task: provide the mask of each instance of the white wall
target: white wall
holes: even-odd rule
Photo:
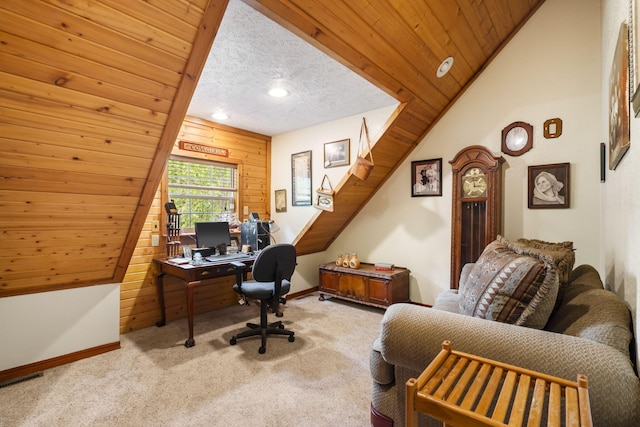
[[[396,105],[387,107],[297,131],[272,137],[272,163],[271,190],[286,189],[287,195],[287,212],[276,214],[273,193],[271,199],[271,216],[280,228],[273,236],[277,242],[292,242],[300,231],[320,210],[311,206],[292,206],[291,163],[291,154],[312,150],[312,195],[319,188],[325,173],[329,178],[331,184],[335,189],[351,166],[324,168],[324,143],[350,138],[350,160],[352,165],[357,155],[360,130],[363,118],[365,116],[372,144],[376,140],[386,121],[395,109]],[[329,261],[325,252],[300,257],[292,285],[292,293],[318,285],[318,264]]]
[[[636,336],[640,326],[637,315],[640,299],[637,291],[640,272],[640,224],[638,220],[640,209],[640,196],[637,185],[640,180],[640,150],[640,118],[634,118],[631,113],[631,147],[614,171],[607,170],[606,183],[601,187],[602,201],[602,235],[606,285],[612,289],[629,304],[634,317]],[[614,0],[602,0],[602,52],[601,117],[602,127],[600,136],[601,140],[608,143],[609,91],[609,79],[613,58],[621,23],[629,18],[629,2]],[[636,354],[640,353],[640,346],[637,342]]]
[[[601,140],[600,101],[600,2],[596,0],[547,0],[539,10],[430,133],[324,254],[302,257],[299,264],[300,280],[295,286],[302,289],[317,285],[317,264],[335,259],[338,253],[357,252],[362,261],[394,263],[411,269],[411,300],[432,305],[436,294],[449,287],[451,215],[451,168],[449,162],[461,148],[476,144],[484,145],[495,153],[500,153],[501,129],[514,121],[526,121],[534,126],[533,150],[519,157],[504,156],[504,235],[508,238],[528,237],[554,241],[574,241],[577,263],[590,263],[601,270],[600,241],[599,144]],[[527,205],[527,166],[571,162],[571,209],[528,210]],[[324,174],[335,170],[321,168],[322,143],[350,136],[355,142],[358,128],[356,117],[348,132],[333,123],[273,138],[273,160],[285,164],[293,152],[313,149],[314,186]],[[443,158],[443,196],[411,198],[410,161]],[[282,241],[291,241],[315,212],[289,206],[286,216],[274,217],[286,231]],[[556,139],[544,139],[543,121],[556,117],[563,119],[563,135]],[[289,167],[278,170],[274,167],[272,178],[273,188],[291,189]]]
[[[41,361],[106,344],[119,342],[119,284],[104,285],[10,297],[0,298],[0,370],[1,371]]]

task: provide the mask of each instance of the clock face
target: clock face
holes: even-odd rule
[[[523,127],[517,126],[512,128],[509,132],[507,132],[505,143],[508,148],[513,151],[518,151],[522,149],[526,144],[528,139],[528,135],[526,130]]]
[[[514,156],[519,156],[530,150],[532,148],[533,128],[532,126],[524,122],[514,122],[502,130],[502,151],[507,154]]]
[[[471,168],[463,177],[463,195],[466,197],[478,197],[485,196],[487,188],[486,175],[478,168]]]

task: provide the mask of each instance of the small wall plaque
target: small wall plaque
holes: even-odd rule
[[[544,137],[547,139],[555,138],[559,137],[562,133],[562,120],[559,118],[553,118],[545,121],[544,126]]]

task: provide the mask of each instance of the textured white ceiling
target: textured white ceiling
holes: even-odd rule
[[[272,136],[383,107],[397,104],[396,100],[306,42],[239,0],[230,0],[217,35],[188,110],[188,115],[250,131]],[[289,96],[282,98],[270,97],[267,92],[274,86],[279,86],[289,91]],[[229,118],[223,121],[214,120],[211,115],[219,111],[228,114]]]

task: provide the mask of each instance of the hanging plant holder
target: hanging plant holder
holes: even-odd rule
[[[368,130],[364,116],[361,127],[357,157],[353,168],[351,173],[361,180],[366,180],[369,176],[374,166],[374,163],[371,148]],[[366,155],[364,152],[364,145],[365,141],[368,149]],[[365,158],[368,154],[369,159]]]

